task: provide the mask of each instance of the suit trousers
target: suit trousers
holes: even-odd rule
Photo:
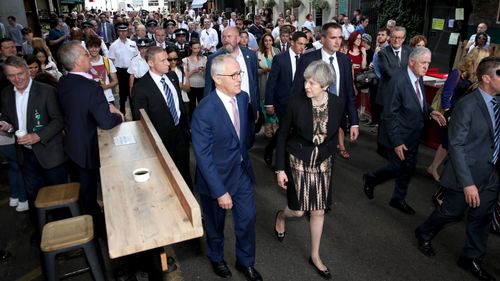
[[[407,193],[408,187],[412,174],[414,173],[417,161],[418,149],[418,140],[416,143],[407,145],[408,150],[404,152],[405,158],[403,161],[399,159],[393,148],[387,148],[388,164],[384,167],[369,174],[369,183],[374,186],[382,183],[388,180],[395,178],[395,185],[392,198],[399,201],[405,200]]]
[[[255,232],[256,212],[254,198],[254,190],[250,178],[242,164],[240,170],[239,185],[235,193],[231,195],[233,204],[232,213],[233,217],[236,242],[236,261],[241,265],[247,267],[254,266],[255,260]],[[200,201],[203,213],[204,223],[203,223],[206,234],[206,239],[208,247],[207,257],[214,262],[219,262],[224,260],[224,233],[226,210],[219,207],[217,200],[206,194],[200,194]]]
[[[125,113],[125,106],[127,99],[130,95],[129,78],[130,74],[127,72],[127,68],[118,68],[117,66],[117,73],[119,92],[120,102],[119,100],[120,106],[120,110],[124,115]],[[129,103],[131,110],[133,113],[132,100],[130,97]]]
[[[498,174],[492,166],[491,175],[487,185],[481,189],[479,193],[480,199],[480,206],[476,208],[469,208],[467,216],[466,235],[465,243],[461,253],[461,257],[472,259],[480,259],[485,255],[488,238],[495,206],[500,188]],[[463,192],[445,188],[442,205],[434,210],[427,220],[423,224],[418,227],[417,231],[421,238],[425,240],[431,240],[447,224],[461,219],[468,208]]]

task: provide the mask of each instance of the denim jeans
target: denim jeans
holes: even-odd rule
[[[8,145],[0,145],[0,155],[4,156],[7,160],[9,164],[8,179],[11,190],[10,197],[14,198],[18,198],[20,202],[26,202],[27,198],[23,177],[19,166],[17,160],[15,144]]]

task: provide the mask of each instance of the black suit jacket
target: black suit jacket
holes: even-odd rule
[[[167,73],[166,75],[174,86],[178,96],[180,111],[181,111],[179,123],[176,127],[174,121],[170,112],[168,106],[162,93],[148,71],[133,87],[134,120],[140,119],[139,109],[144,109],[148,115],[168,151],[170,152],[176,149],[176,145],[189,145],[189,124],[187,119],[187,115],[182,104],[181,91],[179,87],[179,81],[176,74],[172,72]]]
[[[352,74],[352,67],[351,60],[344,54],[340,52],[336,52],[339,67],[340,77],[339,81],[336,82],[340,84],[339,91],[339,95],[344,105],[344,112],[349,116],[350,124],[353,125],[359,125],[359,119],[356,104],[356,97],[354,93],[354,90]],[[292,94],[302,93],[304,90],[304,79],[303,75],[306,68],[311,62],[322,59],[321,49],[304,54],[300,59],[299,59],[292,88]]]
[[[494,148],[494,128],[488,110],[487,106],[479,90],[477,90],[462,98],[454,107],[450,120],[448,128],[449,140],[449,159],[444,168],[441,177],[441,183],[444,187],[456,190],[462,193],[464,187],[475,184],[480,192],[489,181],[492,170],[491,162]]]
[[[65,161],[62,132],[63,126],[63,117],[58,99],[56,90],[50,86],[33,80],[30,90],[26,115],[26,131],[29,133],[37,133],[41,141],[31,146],[38,161],[43,168],[48,169],[53,168],[61,164]],[[16,107],[16,101],[14,88],[11,84],[2,91],[2,112],[10,123],[12,124],[15,130],[19,129],[18,117]],[[17,145],[18,158],[22,164],[23,162],[21,146]],[[39,115],[40,121],[36,120],[36,115]]]
[[[101,21],[98,25],[98,31],[101,32],[101,36],[104,40],[104,34],[102,34],[102,26],[104,23],[108,37],[108,41],[104,43],[106,43],[110,44],[110,43],[114,42],[117,38],[116,32],[113,24],[108,22],[102,23]]]
[[[100,166],[97,127],[104,129],[111,129],[122,122],[121,116],[117,114],[112,114],[109,109],[109,105],[105,97],[102,87],[96,82],[77,74],[69,73],[61,78],[58,85],[59,97],[64,115],[65,143],[64,147],[67,154],[78,166],[88,169],[98,169]]]
[[[422,78],[419,79],[421,93],[424,100],[422,110],[413,85],[414,82],[411,81],[406,67],[405,69],[396,74],[387,87],[391,93],[390,98],[387,102],[383,113],[379,136],[379,142],[386,147],[394,148],[404,143],[408,147],[418,144],[419,138],[424,125],[425,121],[429,119],[432,109],[425,100],[425,92]]]
[[[315,147],[313,140],[313,109],[311,99],[307,97],[305,93],[299,94],[294,94],[290,99],[282,119],[280,121],[280,126],[277,133],[276,166],[276,170],[285,170],[286,151],[309,163],[312,151]],[[323,143],[319,146],[319,161],[324,160],[335,153],[338,140],[338,131],[342,117],[344,105],[342,100],[337,96],[329,94],[328,105],[328,115],[327,136]]]
[[[273,59],[271,71],[268,76],[265,93],[265,105],[273,105],[279,117],[283,114],[283,113],[289,98],[292,88],[293,79],[292,72],[292,63],[290,57],[290,53],[288,49],[285,53],[281,53],[273,57]]]
[[[188,31],[187,38],[186,37],[187,41],[185,42],[190,42],[195,38],[199,40],[199,36],[198,32],[194,31],[190,33]]]
[[[395,55],[391,46],[387,45],[376,54],[379,56],[378,64],[379,62],[381,76],[379,80],[378,93],[376,97],[376,103],[380,105],[385,106],[385,101],[389,100],[390,91],[388,91],[388,84],[392,77],[395,77],[397,73],[403,70],[406,70],[408,65],[409,55],[412,50],[409,46],[405,45],[401,46],[401,63],[399,63],[399,58],[395,56]]]

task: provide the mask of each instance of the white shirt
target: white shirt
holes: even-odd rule
[[[114,60],[115,66],[119,68],[129,68],[132,58],[138,54],[139,52],[136,45],[136,42],[128,39],[124,42],[120,39],[116,39],[111,45],[109,50],[108,57]]]
[[[272,31],[271,34],[273,37],[274,38],[278,38],[280,34],[280,26],[276,26]],[[281,47],[280,48],[281,50]]]
[[[182,87],[185,83],[186,78],[179,67],[176,67],[175,70],[175,72],[179,80],[180,84],[181,91],[181,95],[183,102],[188,102],[190,101],[188,96],[186,92],[187,91],[182,90]]]
[[[113,93],[111,88],[109,88],[104,90],[104,94],[108,102],[111,102],[115,100]],[[91,59],[91,65],[93,66],[97,66],[104,65],[104,61],[103,56],[100,56],[100,59],[97,61],[92,61]],[[109,70],[110,74],[114,73],[118,72],[117,71],[112,61],[113,60],[108,59],[109,65]],[[106,75],[104,81],[104,85],[106,85],[110,83],[109,75]],[[96,82],[100,82],[98,79]],[[91,70],[89,71],[92,71],[92,67]]]
[[[170,90],[171,90],[178,118],[180,119],[180,112],[181,114],[180,108],[178,94],[176,89],[170,80],[170,78],[165,75],[160,76],[156,74],[151,71],[149,71],[149,73],[162,94],[164,98],[167,105],[168,107],[168,102],[165,93],[163,85],[161,82],[161,78],[164,77],[166,83]]]
[[[27,124],[27,114],[28,114],[27,110],[30,91],[32,84],[32,80],[33,79],[29,78],[30,80],[28,85],[25,90],[21,92],[15,87],[14,88],[15,94],[16,110],[18,121],[18,128],[19,130],[23,130],[29,133],[33,131],[32,128],[28,131]],[[31,113],[29,114],[33,114],[35,113]]]
[[[214,28],[209,28],[207,29],[203,29],[200,33],[200,42],[202,46],[202,48],[209,48],[210,53],[211,52],[215,52],[216,51],[216,47],[219,42],[218,39],[218,35]]]
[[[349,23],[350,24],[343,24],[342,26],[342,30],[345,41],[346,39],[347,41],[350,35],[355,29],[353,25]]]
[[[473,34],[472,36],[471,34],[470,40],[469,38],[468,44],[473,45],[475,44],[475,39],[477,34]],[[488,48],[490,46],[491,38],[488,34],[487,39],[487,41],[484,46],[486,48]]]
[[[143,59],[139,53],[138,55],[133,58],[132,58],[130,66],[127,70],[128,73],[133,75],[135,79],[136,78],[142,78],[149,70],[149,66],[144,58]]]
[[[231,103],[232,98],[236,99],[236,97],[231,97],[223,93],[217,89],[216,88],[216,93],[221,100],[232,122],[233,125],[235,121],[234,119],[233,112],[232,110],[233,106]],[[237,112],[239,112],[238,105],[236,101],[235,105],[236,105]]]
[[[315,21],[310,20],[312,21],[306,20],[303,25],[303,27],[309,28],[308,29],[312,32],[314,32],[314,29],[316,26],[314,22]]]
[[[327,63],[330,64],[330,57],[332,56],[334,57],[333,64],[335,70],[336,78],[335,76],[336,95],[339,96],[340,82],[340,73],[336,52],[331,55],[327,53],[323,48],[321,51],[322,56],[322,60]]]
[[[400,62],[401,60],[401,56],[402,48],[400,47],[401,48],[397,49],[392,48],[393,52],[394,55],[397,56],[398,56]]]
[[[414,83],[420,79],[414,74],[412,70],[408,67],[407,70],[413,88],[416,94],[419,93],[418,97],[421,109],[422,107],[423,109],[423,93],[419,83],[418,83]],[[417,87],[418,87],[418,91],[417,92]],[[418,86],[416,85],[418,84]]]
[[[241,76],[241,91],[243,91],[247,93],[249,97],[249,102],[251,102],[251,98],[249,86],[249,74],[248,72],[246,63],[240,48],[238,46],[239,50],[239,54],[236,58],[237,61],[240,66],[240,70],[245,73],[242,75]]]
[[[295,75],[296,69],[296,60],[295,56],[298,55],[291,49],[293,48],[289,48],[288,50],[289,52],[289,56],[291,61],[292,69],[292,82],[293,80]],[[300,54],[299,57],[300,59]]]

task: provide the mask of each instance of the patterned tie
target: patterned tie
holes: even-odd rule
[[[230,103],[232,108],[233,121],[233,125],[237,134],[238,138],[240,138],[240,120],[238,110],[236,104],[236,98],[234,97],[230,99]]]
[[[331,67],[332,65],[333,77],[334,77],[333,81],[334,81],[330,86],[330,93],[335,94],[333,95],[338,95],[336,91],[336,73],[334,65],[334,56],[331,56],[329,59]]]
[[[168,107],[173,119],[175,125],[178,125],[179,123],[179,119],[175,105],[172,92],[168,86],[166,82],[164,77],[162,77],[160,81],[163,86],[166,98],[167,104]]]
[[[491,101],[493,108],[495,122],[494,127],[494,150],[492,160],[492,164],[496,164],[498,158],[500,147],[499,137],[500,135],[500,112],[496,98],[493,98]]]
[[[419,79],[415,80],[415,85],[417,98],[419,102],[421,110],[422,108],[423,110],[423,99],[421,93],[420,94],[419,80],[417,80]]]

